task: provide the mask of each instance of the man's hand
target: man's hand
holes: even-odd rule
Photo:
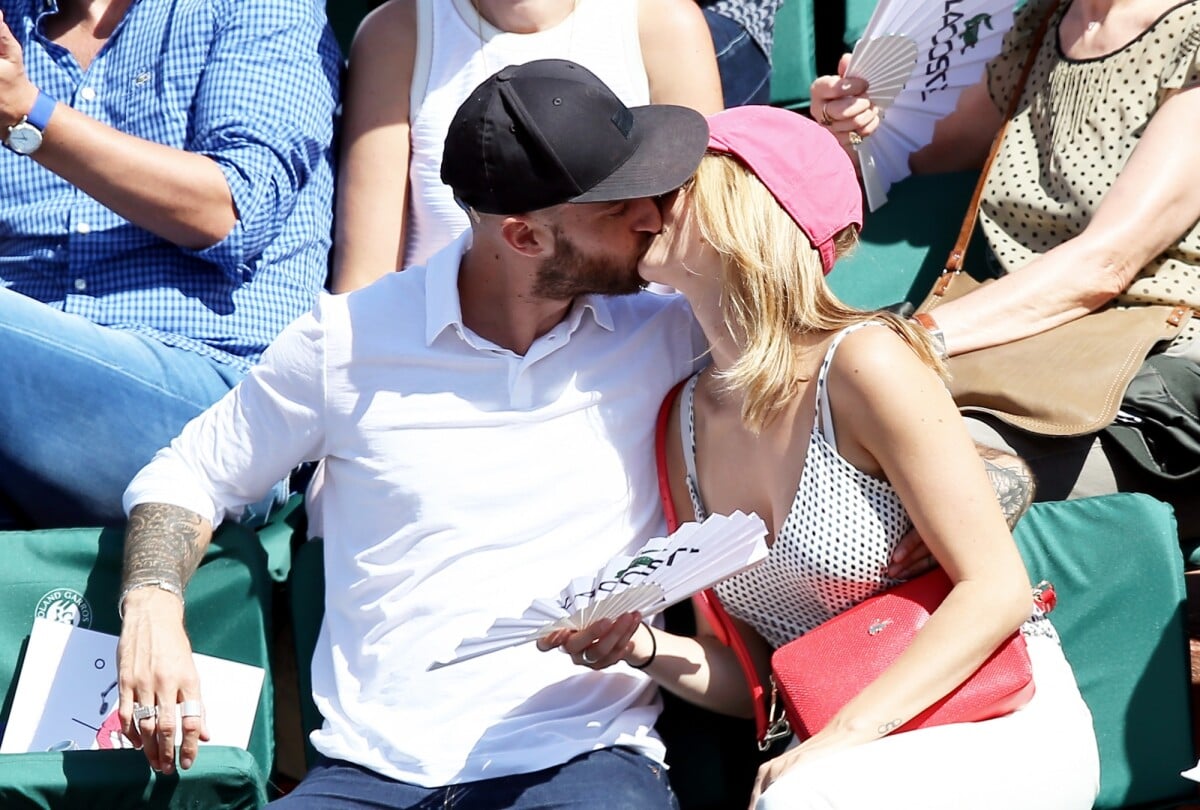
[[[121,728],[133,743],[142,747],[152,769],[170,774],[175,766],[176,705],[182,708],[182,735],[179,765],[186,770],[194,763],[199,741],[209,739],[203,715],[199,680],[185,628],[182,595],[185,584],[196,569],[212,536],[212,528],[208,521],[188,509],[161,503],[144,503],[132,508],[126,532],[122,582],[123,622],[117,653]]]
[[[900,580],[907,580],[931,570],[939,565],[915,528],[910,528],[897,545],[886,572],[889,577]]]
[[[152,768],[167,774],[173,773],[175,767],[176,705],[188,701],[201,702],[200,685],[189,642],[183,624],[183,604],[175,595],[155,586],[145,586],[129,593],[124,604],[125,615],[117,652],[117,663],[120,688],[119,716],[124,733],[137,746],[142,748]],[[199,741],[209,739],[203,716],[182,717],[182,738],[179,766],[187,770],[195,760]],[[135,707],[157,707],[156,714],[139,720],[134,717]]]
[[[23,51],[0,13],[0,139],[6,138],[10,127],[20,122],[23,117],[28,114],[37,98],[37,89],[26,77],[23,64]]]

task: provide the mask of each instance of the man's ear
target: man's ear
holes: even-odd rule
[[[517,253],[530,258],[541,258],[553,252],[553,239],[551,231],[545,224],[524,216],[510,216],[504,218],[500,230],[503,240]]]

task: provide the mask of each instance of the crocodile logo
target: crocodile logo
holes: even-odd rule
[[[963,47],[960,53],[965,53],[967,50],[976,46],[979,40],[981,27],[986,27],[989,31],[994,30],[992,23],[990,14],[981,13],[972,17],[965,22],[962,35]]]
[[[656,561],[654,557],[646,555],[642,555],[631,560],[627,567],[617,572],[614,577],[618,580],[622,580],[632,569],[639,567],[652,567]]]
[[[880,633],[893,622],[889,619],[877,619],[868,627],[868,634],[872,636],[878,635]]]

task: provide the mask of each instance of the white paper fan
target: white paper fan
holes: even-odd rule
[[[1015,0],[960,0],[954,3],[937,3],[926,0],[880,0],[851,56],[845,75],[864,79],[868,85],[867,95],[882,110],[881,126],[857,147],[869,209],[875,211],[886,201],[889,186],[909,175],[908,155],[931,142],[935,123],[954,109],[961,91],[982,79],[986,63],[999,52],[1004,35],[1012,26]]]
[[[557,598],[541,598],[534,601],[521,617],[497,619],[483,637],[463,640],[450,660],[431,664],[430,671],[531,641],[562,628],[580,629],[602,618],[611,618],[637,610],[646,618],[760,562],[767,555],[765,523],[756,515],[736,512],[730,515],[711,515],[701,523],[686,522],[667,538],[655,538],[633,555],[618,555],[603,566],[595,575],[574,578]]]

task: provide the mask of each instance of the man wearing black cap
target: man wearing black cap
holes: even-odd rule
[[[654,724],[659,706],[649,678],[627,665],[594,672],[525,645],[441,668],[464,639],[482,636],[498,618],[522,615],[537,598],[553,598],[575,578],[590,576],[616,554],[632,552],[662,529],[652,448],[654,415],[669,385],[690,373],[706,347],[682,299],[635,293],[637,261],[662,223],[654,199],[686,181],[706,148],[707,126],[699,113],[676,107],[625,108],[595,76],[571,62],[549,60],[503,69],[464,102],[448,134],[443,176],[472,217],[473,229],[429,261],[346,296],[327,297],[285,332],[237,390],[193,422],[130,483],[120,656],[122,721],[156,768],[172,770],[175,704],[196,710],[202,697],[184,632],[181,594],[216,525],[304,459],[322,459],[320,489],[309,496],[314,533],[325,536],[326,613],[312,664],[314,698],[325,723],[311,738],[323,759],[282,803],[294,807],[672,807]],[[179,765],[193,763],[203,718],[185,710]]]

